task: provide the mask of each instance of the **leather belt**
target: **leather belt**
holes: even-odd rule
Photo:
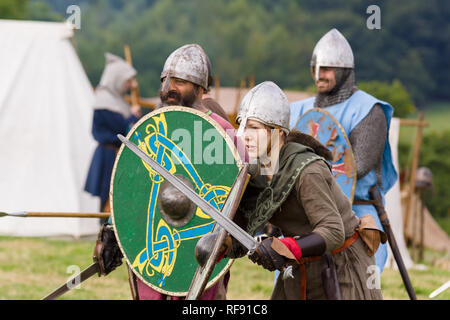
[[[316,261],[322,259],[322,256],[309,256],[311,257],[306,257],[302,258],[298,261],[300,266],[301,274],[301,298],[302,300],[306,300],[306,269],[305,264],[308,263]],[[347,238],[342,246],[330,252],[333,255],[343,251],[344,250],[353,244],[359,237],[359,233],[355,232],[350,238]]]
[[[101,144],[102,147],[108,149],[112,149],[116,151],[118,151],[119,147],[116,146],[112,144]]]

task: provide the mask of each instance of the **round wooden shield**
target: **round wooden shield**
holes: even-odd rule
[[[352,150],[351,145],[345,132],[339,122],[327,111],[319,108],[313,108],[304,113],[297,122],[294,128],[315,138],[328,148],[332,153],[333,158],[330,162],[335,179],[352,203],[353,202],[354,192],[357,179],[356,174],[356,165]]]
[[[113,170],[110,191],[110,199],[112,216],[117,239],[126,260],[133,271],[143,282],[159,292],[174,296],[186,296],[198,264],[194,256],[195,245],[200,238],[213,230],[215,222],[199,208],[195,206],[144,162],[122,144],[117,156]],[[190,108],[174,106],[158,109],[144,116],[128,133],[127,138],[173,174],[190,186],[202,197],[220,211],[242,164],[232,140],[220,125],[203,112]],[[224,258],[214,269],[207,286],[213,285],[231,266],[232,260]]]

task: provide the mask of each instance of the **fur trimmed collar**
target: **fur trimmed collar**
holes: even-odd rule
[[[312,148],[316,154],[324,158],[329,161],[332,160],[332,154],[330,150],[313,137],[311,135],[305,134],[297,130],[292,130],[287,137],[287,143],[292,142],[298,143],[308,147]]]

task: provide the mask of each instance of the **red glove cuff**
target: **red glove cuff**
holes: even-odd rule
[[[295,240],[291,237],[287,237],[279,239],[294,255],[297,260],[301,260],[300,259],[302,256],[301,248],[300,248]]]

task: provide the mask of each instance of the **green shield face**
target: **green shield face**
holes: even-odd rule
[[[112,215],[117,239],[127,262],[137,276],[148,285],[162,293],[175,296],[186,295],[195,272],[198,265],[194,254],[195,246],[199,238],[213,230],[215,222],[133,153],[122,145],[117,156],[112,177],[110,194]],[[128,133],[127,138],[135,144],[174,175],[181,179],[207,201],[220,211],[241,166],[240,160],[233,142],[221,127],[205,113],[190,108],[180,107],[167,107],[156,110],[142,118]],[[208,287],[214,284],[228,269],[232,261],[223,258],[216,266],[211,276]]]

